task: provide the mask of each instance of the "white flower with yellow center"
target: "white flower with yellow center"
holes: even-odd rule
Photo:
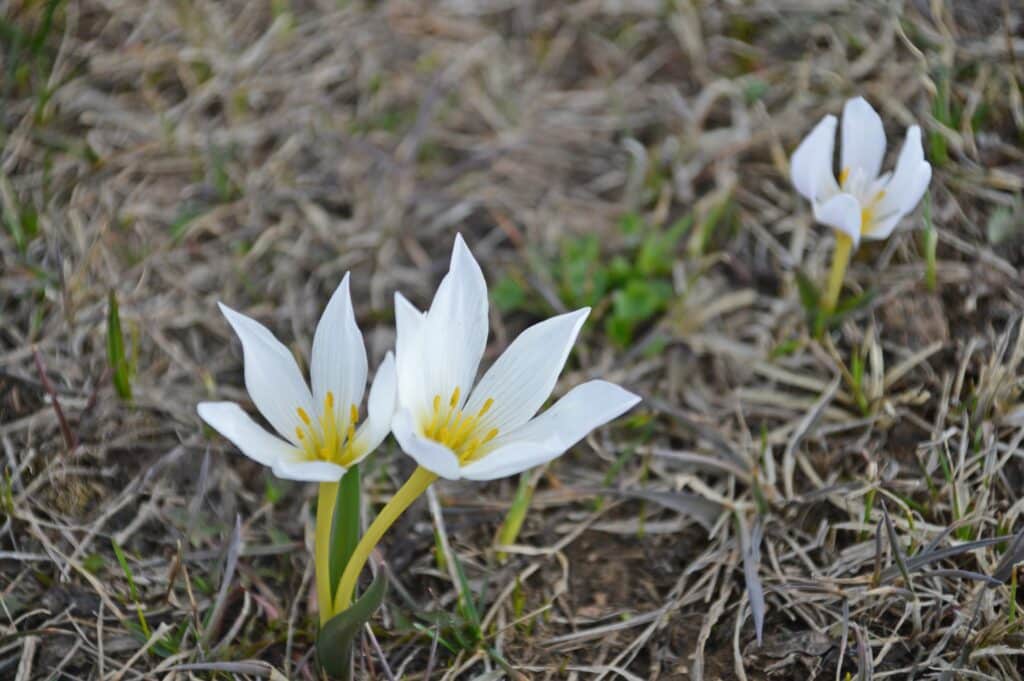
[[[577,386],[542,414],[535,416],[549,397],[590,308],[553,317],[523,331],[478,382],[474,382],[489,332],[487,287],[481,270],[461,237],[457,235],[449,271],[441,283],[428,312],[421,312],[398,293],[396,297],[398,404],[392,431],[405,452],[414,458],[420,466],[443,478],[486,480],[512,475],[556,458],[596,428],[624,413],[639,401],[639,397],[611,383],[597,379]]]
[[[838,230],[849,238],[854,249],[861,239],[887,239],[901,219],[915,208],[929,185],[932,169],[924,158],[920,128],[915,125],[909,128],[894,171],[880,174],[886,147],[886,138],[881,118],[863,97],[847,100],[843,110],[840,171],[838,182],[832,170],[837,121],[834,115],[825,116],[801,143],[791,157],[791,179],[798,192],[812,202],[815,220]]]
[[[365,422],[357,427],[367,376],[367,355],[350,299],[349,280],[347,273],[322,314],[314,336],[310,368],[312,394],[291,352],[260,323],[221,304],[222,311],[243,344],[245,386],[254,404],[278,434],[274,435],[256,423],[237,404],[230,402],[203,402],[196,407],[201,418],[253,460],[272,468],[277,477],[302,481],[337,482],[349,467],[359,462],[382,442],[389,432],[396,401],[395,361],[390,352],[381,363],[370,391]]]

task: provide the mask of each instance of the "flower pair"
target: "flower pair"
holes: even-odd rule
[[[253,459],[272,468],[278,477],[307,481],[337,482],[347,469],[363,459],[392,431],[402,448],[424,468],[443,478],[486,480],[512,475],[559,456],[593,429],[619,416],[640,401],[637,396],[611,383],[595,379],[576,387],[541,415],[536,415],[551,393],[590,308],[553,317],[523,331],[477,383],[475,379],[489,333],[487,286],[480,268],[461,237],[457,236],[448,271],[428,311],[420,312],[399,293],[395,296],[396,352],[382,360],[371,387],[363,424],[358,424],[367,376],[367,353],[355,318],[347,274],[326,307],[315,332],[310,364],[311,392],[291,352],[258,322],[221,304],[221,308],[243,345],[245,385],[255,406],[278,434],[272,434],[256,423],[234,402],[203,402],[197,408],[202,419]]]

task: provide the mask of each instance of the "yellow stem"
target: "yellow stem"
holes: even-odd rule
[[[317,512],[315,532],[315,570],[316,584],[321,626],[333,617],[329,562],[331,529],[334,508],[336,501],[339,482],[321,482],[319,486],[317,505]]]
[[[358,578],[373,549],[388,529],[409,506],[417,498],[437,479],[437,475],[419,466],[380,512],[367,530],[356,547],[341,577],[336,595],[334,611],[339,613],[351,606],[351,601]]]
[[[852,240],[850,236],[844,233],[836,231],[836,240],[825,296],[822,302],[823,311],[829,314],[835,311],[847,268],[852,254]]]

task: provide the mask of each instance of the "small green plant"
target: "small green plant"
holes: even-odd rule
[[[124,340],[119,314],[119,309],[115,291],[110,291],[108,298],[107,343],[108,358],[112,374],[112,378],[116,393],[123,401],[130,401],[132,397],[132,390],[131,383],[133,371],[132,365],[126,356]]]
[[[628,213],[620,220],[619,229],[625,241],[625,251],[615,254],[608,253],[597,235],[589,235],[566,240],[563,244],[559,259],[552,268],[556,276],[562,300],[572,307],[591,306],[595,308],[595,316],[602,315],[606,335],[619,347],[628,346],[633,340],[637,330],[666,312],[675,296],[671,275],[682,240],[691,229],[692,219],[685,218],[665,227],[652,224],[636,213]]]

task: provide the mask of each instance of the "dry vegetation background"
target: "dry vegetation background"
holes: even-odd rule
[[[458,229],[484,265],[496,308],[489,358],[533,320],[586,303],[596,308],[557,392],[596,374],[644,394],[645,404],[526,479],[538,488],[519,543],[501,563],[492,542],[518,483],[447,483],[410,511],[379,552],[394,588],[360,654],[360,678],[586,679],[1021,678],[1024,640],[1014,564],[1021,559],[1023,452],[1024,170],[1024,11],[1016,0],[865,2],[587,0],[560,3],[469,0],[442,2],[14,0],[0,3],[0,673],[6,679],[314,678],[311,543],[313,486],[281,482],[200,425],[193,405],[212,396],[243,401],[240,348],[215,306],[219,299],[262,320],[304,359],[326,297],[348,269],[373,365],[393,343],[391,300],[395,289],[426,305]],[[787,156],[815,122],[859,93],[880,110],[893,148],[911,122],[920,121],[936,176],[922,208],[891,241],[861,248],[846,289],[870,294],[823,342],[811,339],[801,301],[800,273],[821,281],[833,239],[788,185]],[[392,493],[413,464],[389,443],[365,469],[368,513]],[[749,585],[764,592],[765,634],[757,646]],[[111,295],[117,300],[124,348],[111,359]],[[464,570],[471,592],[460,596],[454,565]]]

